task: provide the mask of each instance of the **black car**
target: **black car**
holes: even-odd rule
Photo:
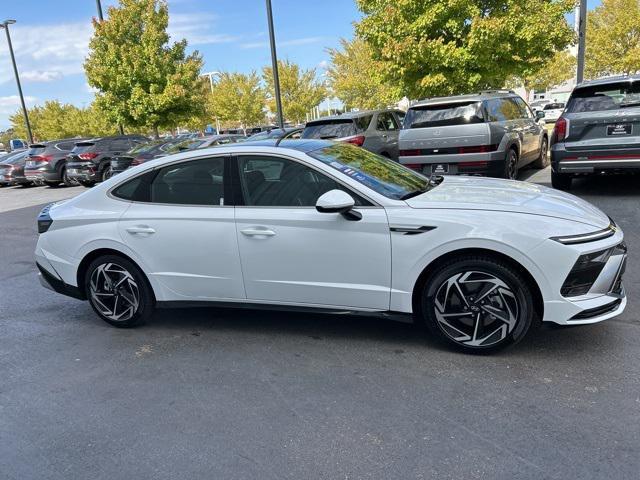
[[[56,187],[63,183],[68,186],[75,184],[67,175],[65,164],[67,155],[72,151],[76,143],[84,139],[64,139],[33,144],[29,146],[28,156],[24,170],[25,177],[29,180],[37,184],[45,184],[52,187]]]
[[[122,172],[131,166],[135,166],[156,158],[167,155],[167,151],[174,145],[183,141],[183,139],[162,139],[137,146],[120,156],[112,158],[111,163],[111,174],[114,175]]]
[[[622,77],[612,77],[589,81],[577,85],[573,91],[562,114],[555,123],[551,141],[552,184],[555,189],[570,189],[573,178],[578,176],[640,172],[640,75]]]
[[[219,135],[215,135],[204,137],[189,139],[177,143],[166,149],[165,155],[168,155],[192,150],[205,148],[239,142],[244,140],[246,137],[239,134],[223,134]]]
[[[76,181],[86,187],[91,187],[96,183],[108,179],[111,175],[111,160],[137,146],[149,142],[148,138],[140,135],[124,135],[98,138],[77,142],[66,160],[66,173],[68,178]]]
[[[252,141],[258,140],[277,139],[299,139],[301,136],[304,129],[303,127],[285,127],[284,130],[279,128],[274,128],[270,130],[254,134],[247,138],[247,140]]]

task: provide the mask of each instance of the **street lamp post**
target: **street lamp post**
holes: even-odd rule
[[[1,23],[0,22],[0,27],[5,29],[9,50],[13,66],[16,82],[20,99],[24,117],[29,143],[33,143],[33,138],[30,124],[22,90],[16,63],[11,40],[9,30],[9,25],[17,22],[11,19],[8,19]]]
[[[585,52],[586,46],[585,42],[587,14],[587,0],[580,0],[578,11],[579,18],[578,19],[578,42],[577,61],[576,84],[583,82],[585,61]]]
[[[273,21],[271,4],[271,0],[266,0],[267,13],[268,21],[270,42],[272,62],[272,66],[274,81],[274,85],[276,105],[279,127],[284,130],[284,121],[282,109],[278,68]]]
[[[214,90],[214,82],[213,77],[215,76],[220,77],[221,73],[217,71],[215,71],[211,72],[203,73],[202,76],[207,76],[209,79],[211,93],[213,94]],[[216,125],[216,132],[219,133],[221,128],[219,120],[217,116],[215,117]]]
[[[99,21],[103,21],[103,13],[101,4],[101,0],[96,0],[96,4],[97,8]]]

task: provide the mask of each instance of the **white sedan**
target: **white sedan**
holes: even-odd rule
[[[571,325],[593,323],[616,316],[625,309],[626,299],[621,280],[627,255],[622,232],[601,210],[571,195],[530,183],[471,177],[427,178],[390,160],[353,146],[325,141],[297,141],[245,143],[183,153],[152,161],[131,169],[70,200],[45,207],[38,217],[39,238],[35,254],[42,283],[55,291],[90,302],[97,315],[114,326],[129,327],[148,319],[155,307],[213,304],[228,306],[412,315],[438,337],[464,350],[493,350],[521,340],[536,320]]]

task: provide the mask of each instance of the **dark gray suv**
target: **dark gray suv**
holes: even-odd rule
[[[551,141],[552,185],[559,189],[570,189],[574,176],[608,173],[640,172],[640,75],[635,76],[606,78],[582,83],[573,90],[563,114],[555,123]]]
[[[404,113],[397,110],[378,110],[374,111],[367,111],[349,112],[335,116],[326,117],[311,121],[306,124],[300,138],[305,139],[327,139],[349,143],[362,147],[370,151],[395,160],[398,160],[398,137]]]
[[[434,98],[417,102],[407,110],[399,140],[399,162],[424,174],[473,174],[515,179],[520,168],[533,162],[535,167],[544,169],[548,164],[548,140],[546,131],[523,99],[513,92],[499,90],[481,92],[477,94]]]

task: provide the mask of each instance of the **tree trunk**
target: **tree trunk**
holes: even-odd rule
[[[158,125],[154,125],[153,127],[154,135],[154,139],[159,139],[159,136]]]

